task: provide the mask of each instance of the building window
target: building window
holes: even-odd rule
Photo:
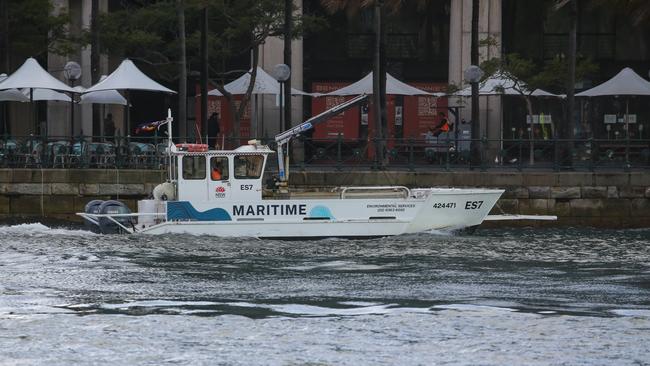
[[[204,156],[184,156],[182,160],[183,168],[183,179],[188,180],[202,180],[206,178],[206,162]]]
[[[235,157],[234,166],[236,179],[259,179],[262,173],[263,163],[264,160],[262,155],[241,155]]]

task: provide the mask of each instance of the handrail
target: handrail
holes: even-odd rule
[[[346,199],[346,193],[348,193],[348,190],[360,190],[369,191],[392,190],[393,192],[402,190],[406,193],[406,197],[410,197],[410,189],[404,186],[348,186],[346,187],[341,187],[340,198],[342,199]]]

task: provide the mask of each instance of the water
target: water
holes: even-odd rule
[[[559,365],[650,365],[650,230],[631,231],[523,229],[481,230],[472,235],[433,233],[374,240],[281,241],[170,236],[99,236],[76,230],[49,228],[40,224],[0,226],[0,365],[185,365]]]

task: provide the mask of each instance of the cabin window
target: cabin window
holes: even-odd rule
[[[241,155],[235,157],[234,166],[236,179],[257,179],[261,177],[263,166],[264,158],[260,155]]]
[[[206,165],[205,156],[184,156],[182,161],[183,165],[183,179],[188,180],[202,180],[206,178]]]
[[[227,180],[229,179],[228,162],[228,157],[212,157],[210,161],[211,161],[211,180],[216,181]]]

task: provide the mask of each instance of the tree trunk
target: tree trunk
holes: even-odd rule
[[[0,14],[2,14],[2,28],[0,43],[3,54],[2,56],[3,68],[3,72],[10,73],[10,57],[9,34],[9,19],[8,0],[0,0]]]
[[[207,5],[203,9],[202,17],[201,40],[201,117],[201,140],[208,130],[208,110],[207,112],[208,92],[208,56],[207,40],[208,24],[208,10]]]
[[[285,11],[284,18],[285,23],[284,32],[284,62],[291,70],[292,62],[292,48],[291,48],[293,28],[292,20],[293,6],[292,0],[285,0]],[[291,77],[291,73],[289,77],[285,82],[284,95],[284,130],[290,129],[292,125],[292,118]]]
[[[0,39],[0,49],[2,52],[2,71],[8,74],[10,73],[10,63],[9,40],[9,29],[8,0],[0,0],[0,14],[2,14],[2,19],[0,19],[2,23]],[[2,118],[2,133],[6,135],[11,131],[8,123],[9,109],[8,103],[1,103],[2,105],[1,113],[0,117]]]
[[[470,160],[470,165],[473,166],[481,165],[480,133],[479,110],[478,82],[473,82],[471,85],[471,108],[472,112],[471,129]],[[479,55],[478,51],[479,45],[478,38],[479,16],[479,0],[472,0],[471,42],[471,64],[478,66],[479,62]]]
[[[177,0],[177,16],[178,26],[179,48],[179,81],[178,104],[178,129],[179,139],[182,141],[186,141],[187,135],[187,118],[186,114],[187,102],[187,72],[186,49],[185,18],[184,0]]]
[[[578,0],[571,0],[569,11],[571,25],[570,23],[568,58],[568,69],[567,92],[567,113],[563,130],[562,138],[571,140],[576,137],[574,135],[575,120],[574,122],[575,102],[574,92],[576,78],[575,71],[576,65],[577,43],[578,2]],[[561,164],[571,166],[571,159],[572,143],[568,142],[564,144],[564,148],[560,155],[561,159]]]
[[[93,85],[99,81],[101,77],[100,62],[99,28],[98,19],[100,10],[99,5],[99,0],[92,0],[91,5],[91,53],[90,57],[91,69],[91,83]],[[100,106],[97,104],[92,104],[92,130],[91,134],[95,136],[103,135],[102,124],[100,112]]]

